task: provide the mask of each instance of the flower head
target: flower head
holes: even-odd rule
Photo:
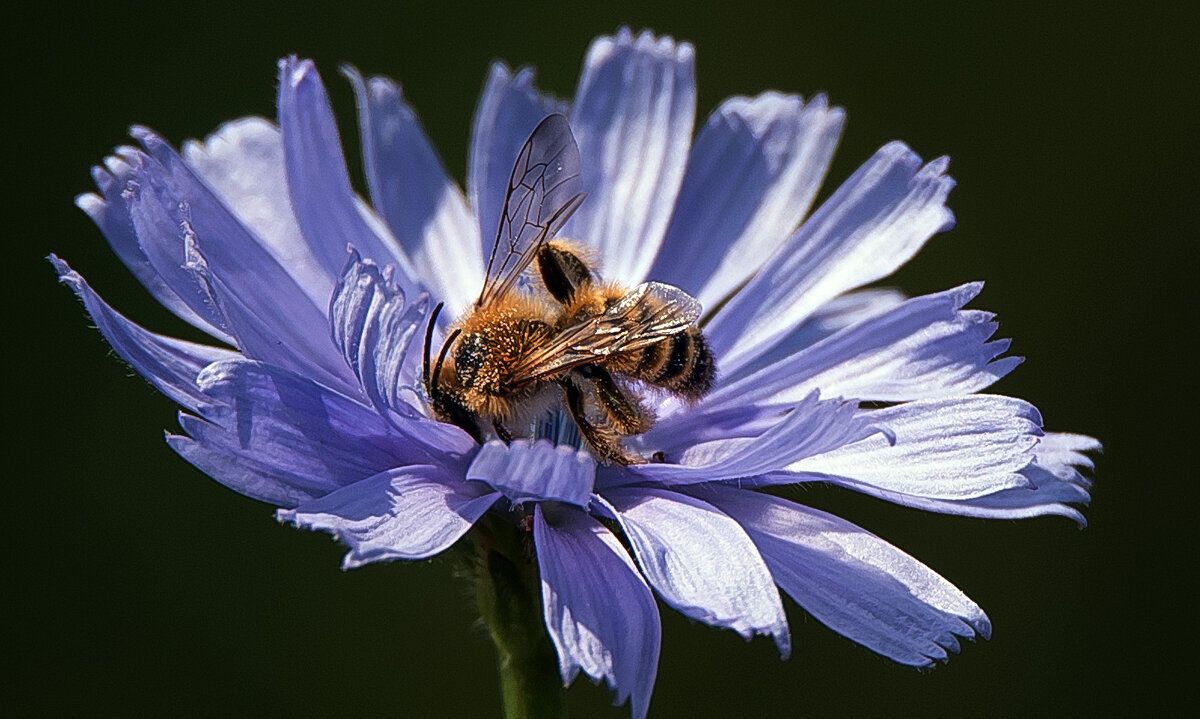
[[[159,302],[225,346],[199,345],[148,332],[111,309],[63,260],[52,259],[119,355],[184,409],[170,447],[223,485],[277,507],[280,520],[332,533],[350,547],[344,566],[431,556],[449,548],[488,513],[533,534],[545,622],[566,683],[583,670],[645,716],[656,672],[660,631],[655,596],[689,617],[745,635],[767,635],[786,656],[790,639],[780,589],[833,630],[897,662],[923,666],[957,651],[959,639],[990,634],[988,618],[962,592],[916,560],[850,522],[758,490],[782,484],[828,482],[908,506],[966,516],[1014,518],[1057,513],[1084,522],[1072,505],[1088,501],[1085,451],[1099,447],[1090,437],[1043,432],[1038,410],[1019,399],[978,393],[1017,366],[990,313],[963,308],[982,290],[978,282],[915,298],[864,286],[888,275],[954,222],[944,202],[952,186],[945,157],[926,163],[901,142],[885,145],[819,207],[809,213],[841,132],[843,113],[824,99],[769,93],[725,100],[693,137],[695,94],[692,46],[625,30],[592,43],[574,100],[562,103],[535,91],[531,72],[492,67],[475,117],[465,196],[447,175],[395,83],[346,70],[357,97],[370,204],[352,190],[326,91],[313,63],[292,58],[280,63],[278,124],[256,117],[237,120],[177,152],[149,129],[132,130],[139,147],[121,147],[93,173],[99,190],[76,201],[97,222],[115,251]],[[445,302],[440,336],[479,293],[514,159],[533,127],[551,112],[564,112],[577,139],[585,200],[560,233],[590,247],[603,278],[631,287],[646,280],[674,285],[697,299],[709,315],[703,331],[721,370],[710,393],[693,404],[663,392],[645,394],[657,420],[630,441],[631,451],[660,460],[626,466],[595,462],[560,407],[510,441],[484,441],[434,416],[422,391],[422,337],[434,303]]]

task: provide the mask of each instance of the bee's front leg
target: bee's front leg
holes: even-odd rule
[[[513,436],[499,420],[493,420],[492,423],[493,428],[498,438],[506,444],[512,444]]]

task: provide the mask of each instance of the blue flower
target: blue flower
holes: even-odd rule
[[[844,114],[821,95],[807,100],[774,92],[725,100],[694,135],[695,88],[691,45],[623,31],[592,43],[573,102],[561,103],[534,90],[532,71],[492,66],[475,116],[465,197],[444,170],[396,83],[346,70],[356,94],[370,204],[352,190],[326,91],[312,62],[291,58],[280,63],[278,124],[257,117],[234,121],[177,152],[150,130],[133,128],[139,147],[121,147],[93,172],[99,190],[77,199],[127,266],[162,304],[224,346],[200,345],[149,332],[113,310],[62,260],[51,258],[120,357],[185,409],[169,446],[218,482],[277,507],[280,520],[330,532],[349,546],[345,567],[444,552],[488,512],[528,528],[534,540],[546,626],[568,683],[582,670],[645,716],[655,678],[661,633],[655,595],[686,616],[749,636],[769,635],[786,656],[790,640],[780,589],[828,627],[899,663],[924,666],[958,650],[958,640],[991,632],[986,614],[957,588],[905,553],[851,523],[758,490],[784,484],[826,482],[929,511],[979,517],[1082,516],[1071,504],[1087,503],[1090,437],[1044,432],[1038,410],[1020,399],[978,393],[1016,367],[990,313],[964,308],[982,289],[978,282],[915,298],[864,286],[892,273],[934,235],[952,227],[946,158],[926,163],[901,142],[884,146],[818,208],[809,212],[840,135]],[[532,436],[478,445],[464,430],[433,419],[421,390],[421,336],[433,302],[446,302],[448,323],[478,295],[514,157],[534,126],[550,112],[565,112],[579,144],[587,199],[561,233],[591,245],[603,277],[630,286],[649,279],[681,287],[713,313],[704,331],[721,370],[711,393],[692,405],[661,393],[646,396],[658,420],[630,449],[664,461],[626,466],[597,464],[585,449]]]

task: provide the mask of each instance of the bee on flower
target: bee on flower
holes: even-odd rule
[[[695,131],[694,51],[688,43],[622,30],[591,44],[575,96],[564,103],[536,91],[531,70],[490,69],[474,121],[465,194],[448,176],[395,82],[346,70],[357,97],[369,198],[354,193],[324,85],[312,62],[290,57],[279,65],[278,119],[238,119],[178,151],[145,127],[93,172],[97,191],[77,198],[119,256],[156,300],[214,339],[206,346],[152,333],[111,309],[63,259],[51,258],[118,355],[184,409],[169,446],[221,484],[276,507],[280,521],[331,533],[349,547],[344,566],[433,556],[461,542],[475,546],[485,582],[498,556],[531,581],[539,633],[552,647],[562,685],[582,673],[607,684],[636,717],[646,716],[657,670],[661,626],[655,597],[690,618],[749,637],[769,636],[786,657],[791,643],[781,590],[829,628],[894,661],[919,667],[944,659],[966,638],[990,635],[986,614],[956,587],[904,552],[848,521],[759,490],[819,481],[928,511],[979,517],[1082,516],[1075,506],[1088,502],[1089,436],[1043,431],[1039,411],[1020,399],[980,393],[1017,366],[990,313],[965,307],[983,288],[977,282],[918,297],[867,287],[904,264],[934,235],[952,228],[946,157],[926,162],[901,142],[882,147],[817,208],[811,208],[841,133],[844,113],[825,99],[774,93],[727,99]]]

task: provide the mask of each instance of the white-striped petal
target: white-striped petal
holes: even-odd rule
[[[569,117],[581,152],[584,190],[589,196],[564,229],[563,235],[580,239],[598,249],[603,277],[632,286],[645,279],[667,227],[684,172],[694,124],[695,104],[694,55],[692,45],[644,32],[635,37],[625,27],[614,37],[598,38],[589,49]]]
[[[630,699],[633,719],[645,718],[657,671],[661,630],[658,611],[651,591],[618,539],[602,524],[583,513],[566,508],[545,509],[539,503],[534,512],[534,543],[537,553],[546,626],[558,654],[563,682],[568,685],[581,670],[596,681],[605,681],[614,691],[617,705]]]
[[[345,68],[344,73],[353,85],[357,101],[365,172],[373,206],[388,226],[437,300],[444,301],[454,315],[470,303],[477,295],[483,279],[481,258],[477,250],[480,244],[477,222],[470,212],[461,191],[449,177],[414,113],[404,100],[399,86],[388,78],[376,76],[364,79],[354,68]]]
[[[644,575],[666,602],[685,615],[711,625],[733,629],[748,640],[757,634],[772,636],[783,656],[789,655],[790,643],[786,620],[778,594],[766,565],[743,529],[733,520],[706,502],[682,494],[651,488],[626,488],[607,491],[604,496],[629,540]]]
[[[826,454],[805,458],[787,467],[791,472],[845,478],[891,492],[943,500],[964,500],[1015,487],[1030,487],[1031,481],[1019,472],[1034,460],[1032,451],[1041,435],[1041,418],[1034,406],[1017,399],[998,396],[980,395],[942,400],[923,400],[868,412],[871,424],[891,432],[893,441],[879,434]]]
[[[991,626],[984,612],[953,585],[921,563],[885,541],[840,518],[772,496],[728,487],[701,487],[693,491],[740,522],[760,550],[779,586],[817,619],[839,633],[895,661],[918,666],[947,658],[947,652],[958,652],[957,636],[972,638],[977,632],[987,639]]]
[[[326,307],[337,276],[329,273],[313,253],[297,223],[288,193],[281,135],[277,126],[263,118],[247,117],[224,124],[202,142],[190,141],[183,144],[182,153],[184,160],[211,187],[230,210],[262,243],[264,247],[290,273],[316,306]]]
[[[775,249],[789,237],[806,214],[828,168],[841,131],[844,115],[840,108],[830,108],[825,97],[819,95],[806,103],[798,96],[768,92],[753,98],[731,97],[713,112],[693,143],[679,197],[650,278],[678,286],[693,294],[706,309],[713,307],[758,270]]]
[[[845,292],[888,275],[913,256],[931,236],[952,226],[953,216],[943,203],[955,182],[944,174],[949,162],[944,157],[922,166],[920,158],[901,143],[894,142],[881,149],[833,194],[766,263],[763,269],[718,312],[706,328],[712,349],[728,372],[772,347],[828,301]]]

